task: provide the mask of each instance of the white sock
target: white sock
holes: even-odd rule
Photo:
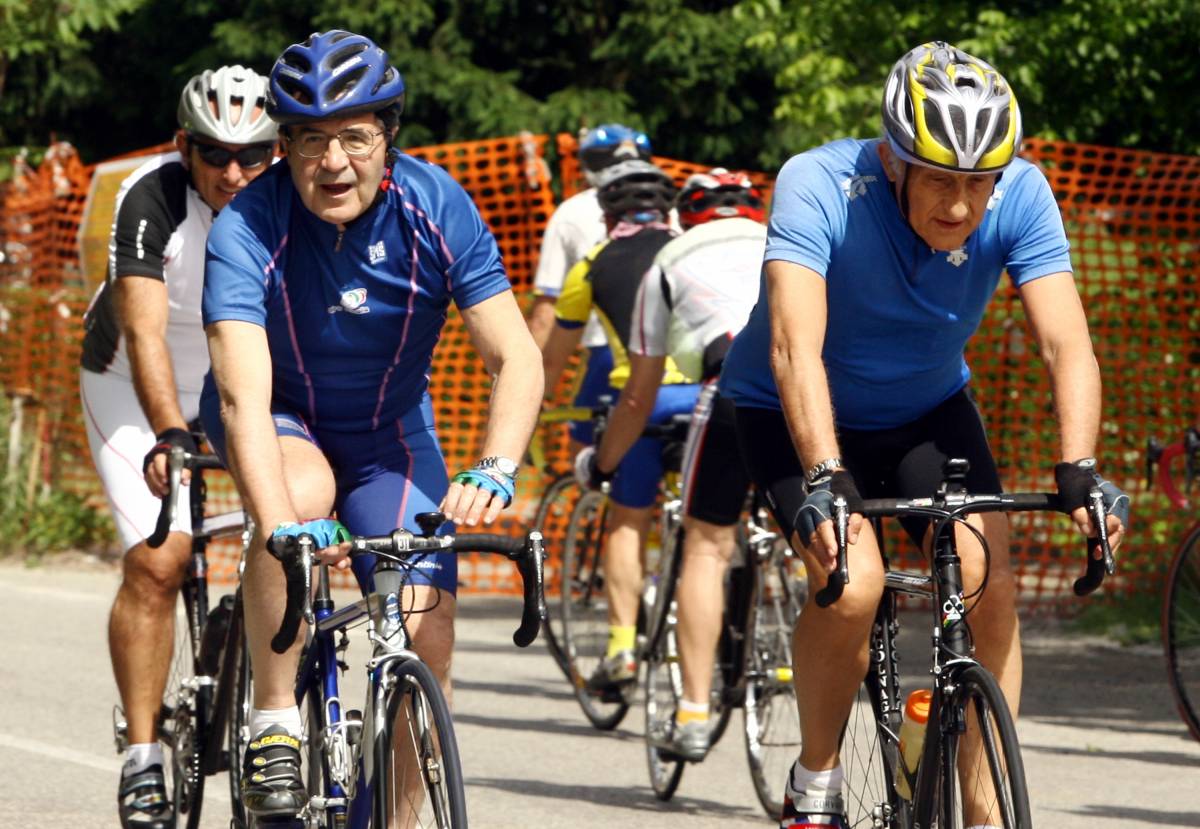
[[[252,737],[260,734],[273,725],[282,725],[290,735],[298,739],[302,736],[303,727],[298,706],[292,706],[287,708],[277,709],[262,709],[252,708],[249,721],[249,730]]]
[[[163,747],[157,742],[152,743],[130,744],[126,752],[126,758],[122,768],[122,776],[129,776],[140,772],[155,764],[164,765]]]
[[[793,766],[791,777],[791,787],[794,792],[811,796],[819,796],[823,794],[840,795],[843,786],[844,774],[840,764],[830,769],[819,771],[811,771],[804,768],[798,760]]]

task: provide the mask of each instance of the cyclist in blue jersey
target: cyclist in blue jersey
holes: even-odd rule
[[[1022,135],[1020,113],[1010,86],[992,66],[943,42],[930,42],[907,52],[889,74],[882,104],[884,139],[836,141],[791,158],[778,177],[769,225],[761,299],[724,362],[720,393],[734,400],[742,451],[755,481],[767,493],[776,518],[806,558],[814,595],[835,565],[836,545],[830,515],[833,498],[841,494],[853,508],[864,497],[919,497],[934,492],[948,456],[970,460],[969,490],[1001,492],[1000,480],[979,413],[969,393],[964,349],[1005,269],[1017,289],[1050,374],[1058,418],[1061,456],[1054,475],[1081,531],[1089,531],[1083,500],[1091,484],[1101,485],[1110,509],[1108,531],[1118,545],[1128,516],[1128,497],[1098,475],[1094,459],[1101,398],[1100,376],[1073,276],[1066,237],[1052,192],[1039,169],[1018,157]],[[808,602],[795,628],[794,654],[803,746],[787,782],[781,826],[845,826],[838,738],[867,665],[867,641],[883,578],[878,542],[860,514],[852,516],[849,534],[851,579],[840,601],[823,610]],[[977,655],[997,676],[1015,713],[1021,685],[1021,657],[1007,519],[990,514],[969,521],[987,539],[990,561],[970,532],[958,529],[964,579]],[[967,826],[992,826],[972,777],[963,781]],[[913,539],[927,544],[927,521],[905,525]],[[971,727],[962,748],[965,769],[978,743]]]
[[[510,289],[496,242],[467,193],[441,168],[390,149],[404,102],[405,84],[383,50],[361,35],[332,29],[285,49],[270,73],[268,112],[278,123],[287,161],[266,172],[214,225],[208,244],[203,309],[213,368],[200,404],[209,437],[230,466],[257,530],[243,577],[248,638],[255,680],[250,743],[243,768],[242,793],[247,810],[260,819],[293,817],[308,802],[300,771],[301,721],[292,690],[301,640],[284,656],[269,647],[286,602],[282,569],[264,550],[268,537],[310,532],[321,543],[323,560],[346,567],[342,525],[327,518],[332,512],[355,534],[380,534],[412,523],[415,513],[439,509],[461,525],[489,524],[513,500],[516,466],[532,431],[543,389],[537,350]],[[427,378],[433,349],[453,300],[494,382],[482,460],[449,482],[435,431]],[[445,684],[449,682],[457,578],[454,556],[438,553],[419,562],[403,604],[415,611],[409,621],[416,649]],[[372,564],[355,561],[355,573],[366,590]]]

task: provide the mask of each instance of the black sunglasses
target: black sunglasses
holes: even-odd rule
[[[205,164],[217,168],[224,168],[235,158],[241,168],[250,169],[260,166],[268,161],[274,154],[275,144],[262,144],[249,146],[233,151],[222,147],[193,140],[191,144],[196,150],[200,158]]]

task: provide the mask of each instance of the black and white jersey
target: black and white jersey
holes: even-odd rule
[[[106,278],[85,315],[85,336],[80,364],[89,371],[132,377],[112,298],[111,286],[118,277],[139,276],[162,280],[166,284],[169,308],[166,338],[178,392],[199,392],[210,363],[201,315],[206,240],[215,214],[191,184],[190,177],[177,151],[150,158],[123,181],[116,199]]]

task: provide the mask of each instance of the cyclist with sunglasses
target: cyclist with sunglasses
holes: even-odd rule
[[[415,524],[415,514],[439,510],[465,526],[491,523],[514,496],[516,467],[534,427],[543,388],[538,353],[515,300],[494,238],[468,194],[444,169],[392,149],[405,97],[405,82],[384,51],[365,36],[333,29],[286,48],[270,72],[268,113],[279,124],[287,161],[268,171],[217,219],[209,239],[202,304],[213,368],[201,400],[202,418],[215,451],[227,460],[256,528],[243,575],[247,632],[254,677],[254,697],[241,788],[244,805],[260,822],[294,816],[309,802],[300,770],[301,720],[293,689],[303,635],[282,655],[270,648],[286,603],[284,571],[267,550],[267,539],[307,532],[319,541],[325,561],[347,566],[339,521],[356,534],[378,535]],[[449,481],[436,434],[428,380],[432,354],[453,301],[494,384],[481,460]],[[448,687],[458,582],[455,555],[440,553],[416,561],[402,600],[415,649]],[[373,562],[356,559],[353,567],[364,590],[369,589]]]
[[[245,187],[268,168],[275,153],[278,129],[265,112],[266,79],[236,64],[201,73],[188,81],[179,99],[176,151],[152,157],[125,179],[117,195],[107,277],[87,311],[82,355],[81,396],[91,451],[107,495],[125,556],[123,579],[112,608],[109,626],[110,656],[128,727],[129,744],[118,794],[120,820],[127,829],[157,829],[168,826],[171,818],[155,724],[170,664],[177,592],[185,571],[191,544],[187,487],[181,488],[175,524],[163,547],[151,551],[143,541],[153,530],[166,484],[165,451],[175,444],[196,451],[187,423],[198,417],[199,396],[209,360],[200,313],[205,241],[215,216]]]
[[[597,198],[597,176],[605,169],[622,160],[635,159],[649,160],[652,150],[650,139],[645,133],[618,123],[607,123],[586,131],[579,142],[578,160],[590,187],[564,200],[553,213],[545,228],[534,284],[534,297],[529,318],[529,328],[537,344],[544,349],[556,324],[555,305],[569,270],[598,244],[607,239],[607,228],[603,210]],[[582,334],[582,344],[588,351],[583,374],[576,387],[575,406],[593,406],[602,395],[614,393],[607,380],[613,365],[613,358],[603,330],[593,313]],[[568,431],[575,444],[589,444],[593,441],[591,420],[571,423]]]

